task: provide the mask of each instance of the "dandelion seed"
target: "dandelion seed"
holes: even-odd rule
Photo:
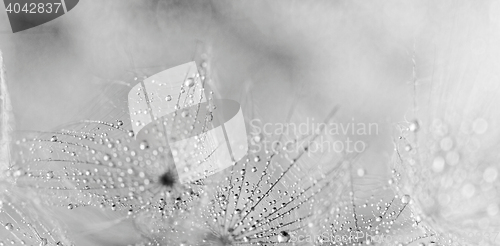
[[[313,245],[408,245],[412,243],[429,241],[434,234],[426,228],[418,225],[408,206],[409,196],[398,197],[380,177],[367,175],[362,177],[355,177],[347,166],[341,181],[332,186],[324,196],[320,196],[314,207],[315,212],[310,230]]]
[[[322,194],[328,194],[335,185],[342,185],[342,166],[347,165],[339,153],[308,154],[309,144],[315,140],[317,136],[311,136],[301,149],[289,152],[277,151],[261,148],[261,151],[255,153],[249,152],[248,156],[230,169],[220,174],[223,179],[215,177],[209,177],[204,181],[213,184],[207,187],[210,199],[199,210],[196,215],[172,231],[162,230],[151,236],[161,244],[166,242],[173,243],[184,243],[188,245],[218,245],[259,244],[264,245],[290,242],[291,238],[308,232],[310,218],[314,215],[313,206],[320,198]],[[316,162],[325,162],[324,166],[320,165]],[[285,138],[281,141],[287,142]]]
[[[64,206],[71,210],[86,206],[94,206],[124,212],[129,216],[152,211],[161,211],[162,216],[169,216],[177,210],[185,210],[189,208],[186,204],[200,196],[203,185],[197,184],[181,184],[171,151],[164,141],[173,135],[179,138],[192,134],[186,126],[176,128],[173,124],[177,117],[173,115],[168,118],[157,119],[144,129],[139,137],[130,129],[127,118],[111,121],[87,120],[66,125],[60,130],[53,132],[37,133],[25,136],[17,142],[18,153],[16,163],[9,171],[9,175],[16,178],[17,184],[21,187],[38,189],[48,205]],[[198,111],[195,111],[181,123],[194,124],[204,116]],[[193,149],[184,149],[179,145],[176,152],[189,151],[186,155],[192,154]],[[194,150],[201,151],[204,146],[200,146]],[[203,127],[205,123],[200,121],[199,125]],[[171,134],[174,130],[177,134]]]
[[[73,244],[65,237],[63,230],[42,211],[33,201],[35,200],[32,193],[29,198],[25,197],[21,197],[17,189],[7,184],[2,183],[1,186],[8,186],[13,193],[6,193],[0,194],[0,224],[3,226],[0,229],[0,245],[31,245],[44,246],[49,245],[68,246]]]
[[[114,120],[87,120],[69,124],[56,131],[25,134],[17,142],[17,159],[15,165],[9,170],[8,175],[15,179],[17,185],[25,189],[36,189],[47,205],[65,207],[74,211],[86,206],[94,206],[122,213],[126,216],[132,217],[138,230],[146,235],[164,228],[175,228],[186,219],[192,209],[198,207],[204,196],[204,177],[211,175],[210,170],[217,171],[225,166],[212,166],[222,159],[218,150],[222,143],[212,142],[209,131],[222,120],[213,116],[225,108],[225,104],[220,105],[209,96],[206,103],[202,105],[190,97],[199,84],[187,84],[184,92],[180,92],[175,106],[176,111],[163,117],[153,117],[146,126],[147,120],[130,121],[125,117]],[[231,157],[238,160],[238,153],[246,152],[246,148],[237,145]],[[130,116],[142,114],[149,116],[151,109],[139,112],[132,112]],[[156,92],[151,98],[146,98],[146,102],[155,103]],[[182,182],[186,174],[191,174],[190,182]],[[197,141],[181,142],[189,137]],[[191,164],[179,168],[179,162]],[[229,134],[231,143],[238,139]],[[180,94],[189,98],[183,101]],[[177,110],[185,110],[179,115]],[[232,114],[230,118],[239,119]],[[242,129],[232,128],[234,132]],[[215,153],[215,157],[209,156]]]
[[[417,118],[420,125],[420,131],[412,131],[412,123],[407,127],[401,128],[400,137],[396,144],[396,151],[394,159],[393,185],[399,194],[407,194],[411,196],[410,205],[415,216],[419,218],[419,224],[423,224],[435,233],[433,245],[476,245],[480,241],[486,245],[495,245],[493,232],[498,231],[500,218],[497,213],[489,213],[488,209],[499,203],[498,189],[500,184],[496,178],[496,172],[498,165],[498,157],[495,153],[498,146],[499,130],[493,127],[500,118],[498,113],[492,106],[500,91],[497,83],[487,79],[476,82],[468,81],[460,81],[467,75],[461,75],[457,80],[432,80],[432,91],[428,94],[415,96],[418,108]],[[449,64],[447,70],[439,71],[439,66],[435,72],[449,78],[456,76],[447,72],[456,68],[454,64]],[[490,71],[481,69],[481,76],[490,76]],[[413,151],[402,151],[407,144],[413,147]],[[456,86],[459,79],[460,86]]]

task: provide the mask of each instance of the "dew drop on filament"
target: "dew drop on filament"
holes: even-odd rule
[[[406,204],[410,202],[410,196],[408,195],[403,195],[401,199],[401,202],[404,204]]]
[[[6,223],[4,226],[6,230],[11,231],[14,229],[13,225],[10,223]]]
[[[412,132],[416,132],[418,131],[420,127],[418,122],[419,121],[415,120],[411,122],[409,126],[409,130]]]
[[[149,147],[149,145],[147,141],[145,140],[144,140],[140,142],[139,148],[142,150],[148,149]]]
[[[289,242],[291,237],[289,233],[285,231],[281,231],[278,236],[278,242],[280,243],[284,243]]]
[[[189,78],[184,82],[184,86],[189,87],[193,87],[195,83],[193,78]]]

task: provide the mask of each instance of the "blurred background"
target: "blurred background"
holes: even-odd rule
[[[484,63],[498,64],[498,50],[491,49],[498,41],[500,3],[496,1],[318,1],[196,1],[153,0],[149,1],[117,0],[84,0],[68,13],[50,22],[28,30],[12,34],[5,12],[0,13],[0,48],[3,52],[17,130],[48,131],[70,121],[86,119],[99,120],[100,115],[92,111],[97,107],[95,98],[107,98],[110,104],[127,101],[105,90],[109,85],[134,84],[134,77],[146,76],[192,60],[208,47],[212,55],[211,66],[217,74],[216,89],[222,97],[252,104],[263,120],[279,122],[284,120],[292,102],[299,101],[298,115],[321,120],[333,106],[338,105],[341,109],[335,120],[342,122],[376,123],[379,127],[378,134],[350,137],[365,141],[369,147],[358,164],[370,173],[384,176],[387,172],[387,163],[393,150],[392,136],[396,123],[413,119],[414,84],[429,84],[433,69],[447,64],[435,64],[436,59],[441,53],[465,52],[462,44],[467,42],[466,51],[482,55]],[[54,209],[62,221],[68,225],[68,230],[80,240],[82,245],[121,245],[141,239],[132,226],[117,215],[104,214],[96,209],[83,209],[70,211]]]

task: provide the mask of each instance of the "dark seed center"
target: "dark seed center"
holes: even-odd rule
[[[176,173],[173,172],[169,170],[161,175],[159,181],[163,186],[172,187],[176,182],[177,176],[176,178]]]

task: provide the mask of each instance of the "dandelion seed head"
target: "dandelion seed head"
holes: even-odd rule
[[[203,183],[200,179],[209,174],[205,172],[193,182],[182,183],[178,172],[197,172],[193,166],[185,165],[180,168],[177,164],[200,158],[198,165],[206,161],[200,157],[206,156],[211,143],[206,141],[206,136],[194,136],[208,126],[206,119],[213,119],[215,105],[212,101],[212,96],[208,96],[204,105],[197,104],[205,97],[200,79],[206,79],[194,72],[193,76],[181,81],[179,95],[168,94],[165,99],[175,104],[176,111],[164,117],[152,117],[148,125],[144,125],[145,119],[133,121],[134,115],[157,113],[150,110],[131,110],[131,121],[126,115],[112,120],[85,120],[66,125],[56,131],[30,134],[24,134],[22,141],[18,141],[16,146],[18,150],[16,163],[9,171],[10,176],[14,178],[19,186],[28,189],[37,189],[47,205],[66,207],[72,210],[87,206],[92,206],[124,213],[126,216],[135,217],[139,220],[152,217],[160,221],[168,221],[168,226],[173,224],[192,208],[196,204],[190,204],[203,196]],[[161,91],[146,91],[139,87],[137,93],[147,96],[139,98],[137,103],[147,103],[158,106],[159,111],[173,104],[162,106],[165,101],[158,101],[157,97],[162,95]],[[161,80],[152,79],[151,84],[166,87]],[[182,144],[182,139],[191,138],[196,140]],[[135,132],[137,126],[141,127],[139,132]],[[104,117],[109,119],[113,114]],[[169,146],[169,142],[177,145]],[[197,93],[197,97],[192,96]]]
[[[73,209],[85,206],[93,206],[126,212],[129,216],[140,212],[147,208],[164,207],[165,217],[169,210],[184,209],[178,206],[168,206],[164,203],[174,203],[174,199],[188,199],[193,194],[199,195],[201,185],[179,184],[176,170],[171,152],[158,140],[162,135],[152,129],[138,141],[123,124],[100,121],[85,121],[67,126],[63,129],[56,132],[36,134],[18,142],[19,158],[16,163],[10,170],[11,176],[16,178],[17,184],[22,187],[38,189],[48,205],[63,206]],[[164,198],[165,202],[159,202],[160,198]]]
[[[233,166],[217,174],[206,178],[203,182],[207,185],[204,200],[197,209],[180,224],[173,227],[164,227],[147,236],[159,242],[170,242],[185,243],[189,245],[220,245],[288,243],[293,235],[299,235],[306,232],[315,202],[322,200],[319,193],[327,191],[327,184],[331,182],[339,183],[342,181],[333,179],[339,174],[336,169],[340,163],[344,163],[338,153],[308,153],[308,147],[309,141],[304,141],[301,148],[270,148],[263,136],[257,143],[250,137],[250,141],[256,144],[254,151],[249,151],[246,157],[239,161]],[[297,136],[273,136],[285,143]],[[314,136],[310,136],[309,140],[314,141]]]

